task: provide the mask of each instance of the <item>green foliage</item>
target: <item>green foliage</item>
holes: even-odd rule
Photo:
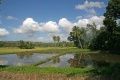
[[[20,40],[19,43],[19,48],[24,49],[33,49],[34,47],[34,45],[30,42],[25,42],[22,40]]]
[[[89,72],[93,74],[90,75],[94,76],[92,75],[97,76],[99,76],[97,75],[102,76],[109,78],[107,79],[110,80],[120,80],[120,63],[116,63],[112,64],[109,64],[111,65],[104,67],[100,67],[92,70]]]
[[[70,32],[70,37],[69,35],[68,40],[73,41],[76,47],[81,48],[83,48],[83,46],[81,42],[82,38],[81,39],[82,35],[82,32],[79,27],[75,26],[72,28],[72,32]]]
[[[0,47],[2,47],[6,44],[5,43],[4,41],[0,41]]]
[[[103,31],[101,28],[100,33],[100,34],[92,40],[92,41],[89,47],[91,50],[99,50],[103,51],[114,52],[119,53],[120,51],[120,40],[119,42],[120,38],[120,23],[119,23],[116,21],[120,19],[120,0],[110,0],[107,7],[106,8],[106,13],[104,14],[105,18],[103,22],[104,22],[105,28]]]
[[[99,33],[101,31],[97,30],[96,24],[93,22],[93,24],[87,24],[87,25],[86,29],[85,27],[80,28],[76,26],[73,27],[72,32],[70,32],[70,36],[67,38],[69,41],[73,41],[76,47],[81,48],[88,48],[88,46],[92,39],[96,37]]]
[[[120,19],[120,0],[110,0],[107,7],[106,8],[106,13],[104,13],[105,19],[104,20],[104,24],[107,28],[107,32],[108,31],[111,33],[114,31],[117,25],[116,20]]]

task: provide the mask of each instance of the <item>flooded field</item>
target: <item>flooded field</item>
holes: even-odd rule
[[[29,65],[39,61],[44,60],[47,58],[49,58],[56,55],[57,54],[44,54],[34,53],[30,54],[32,53],[28,54],[25,54],[22,53],[18,54],[12,54],[0,55],[0,65],[4,65],[13,66],[20,66]]]
[[[110,54],[101,54],[95,53],[97,54],[93,53],[95,54],[91,53],[93,54],[66,54],[53,59],[49,61],[39,65],[37,66],[42,67],[50,67],[48,66],[53,67],[70,67],[85,68],[94,68],[96,67],[108,65],[108,64],[113,63],[120,62],[120,55]],[[52,58],[50,57],[54,56],[58,54],[43,54],[37,53],[34,53],[30,54],[12,54],[0,55],[0,65],[16,66],[20,66],[29,65],[40,61],[45,60],[48,58]]]

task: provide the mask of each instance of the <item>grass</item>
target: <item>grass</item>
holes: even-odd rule
[[[56,74],[60,74],[60,75],[62,74],[68,77],[83,77],[87,76],[92,77],[98,76],[102,78],[102,77],[104,78],[108,78],[103,80],[120,80],[120,63],[113,63],[115,64],[111,64],[107,66],[95,68],[72,68],[74,67],[65,68],[49,67],[45,67],[29,66],[0,66],[0,72],[6,71],[18,74],[42,74],[49,75],[54,74],[52,75]],[[94,79],[96,80],[97,80],[99,79]],[[93,80],[93,79],[89,79],[92,80]],[[88,78],[87,80],[89,80]]]
[[[49,67],[43,67],[29,66],[15,66],[13,67],[4,67],[0,69],[0,71],[7,71],[15,73],[19,73],[26,74],[24,73],[31,74],[35,74],[33,73],[42,74],[63,74],[69,77],[76,76],[89,76],[90,75],[89,71],[93,70],[89,68],[81,68],[83,69],[79,68],[63,68]]]
[[[90,50],[88,49],[80,49],[73,47],[63,47],[65,48],[61,47],[37,47],[34,49],[22,49],[15,47],[14,48],[10,47],[2,47],[4,48],[0,48],[0,54],[4,54],[15,53],[21,53],[32,52],[45,53],[90,53]]]

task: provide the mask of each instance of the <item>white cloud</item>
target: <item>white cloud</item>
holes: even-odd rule
[[[60,28],[61,26],[65,32],[70,32],[72,28],[74,25],[75,24],[69,21],[65,18],[61,18],[63,19],[60,19],[58,25],[59,23]]]
[[[0,28],[0,38],[7,36],[9,33],[6,29],[2,28],[4,29]]]
[[[49,21],[44,24],[43,25],[43,30],[50,33],[58,33],[59,31],[59,27],[56,22],[50,21]]]
[[[10,20],[18,20],[18,19],[12,16],[7,16],[7,19]]]
[[[100,8],[105,7],[105,6],[104,2],[88,2],[87,0],[83,3],[85,4],[79,4],[75,6],[75,8],[80,10],[84,10],[88,13],[85,15],[88,15],[84,17],[89,17],[89,18],[96,15],[97,14],[95,10],[95,8]]]
[[[105,7],[104,2],[89,2],[86,0],[83,5],[81,4],[76,5],[75,8],[78,9],[84,10],[90,8],[95,8],[93,7],[100,8]]]
[[[82,18],[82,16],[78,16],[75,18],[80,19]]]
[[[96,11],[93,9],[89,9],[89,13],[92,14],[96,14]]]
[[[14,33],[22,34],[20,33],[32,34],[32,35],[37,32],[40,32],[40,35],[35,37],[36,38],[30,37],[29,38],[29,40],[28,39],[28,38],[26,38],[26,42],[28,40],[32,41],[48,42],[53,42],[53,41],[52,37],[55,36],[60,36],[62,42],[63,41],[67,41],[67,37],[69,36],[69,33],[72,29],[74,25],[75,27],[75,25],[79,27],[86,27],[87,24],[92,24],[94,22],[97,26],[98,30],[102,25],[103,27],[103,22],[104,16],[93,16],[89,18],[81,18],[76,22],[69,21],[69,20],[65,18],[61,18],[58,23],[57,23],[53,21],[43,22],[39,23],[34,21],[32,18],[28,18],[23,22],[22,26],[18,27],[20,28],[16,28],[14,29]]]
[[[77,24],[78,24],[79,27],[86,27],[87,24],[92,24],[93,22],[97,25],[97,29],[99,29],[102,25],[103,27],[103,21],[105,17],[103,16],[98,16],[100,17],[96,16],[94,16],[88,19],[80,19]]]
[[[14,33],[19,34],[24,34],[22,33],[29,34],[33,34],[42,30],[42,27],[40,27],[39,23],[34,21],[32,18],[28,18],[23,22],[22,26],[18,27],[20,28],[15,28],[13,29]]]

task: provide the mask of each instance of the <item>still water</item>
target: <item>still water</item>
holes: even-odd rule
[[[10,54],[4,55],[0,55],[0,65],[5,65],[14,66],[18,66],[29,65],[39,61],[44,60],[47,58],[49,58],[56,55],[57,54],[45,54],[33,53],[29,54],[25,53],[27,54]]]
[[[45,67],[49,66],[54,67],[70,67],[85,68],[92,68],[109,65],[111,63],[115,63],[120,62],[120,55],[106,54],[95,54],[91,53],[93,54],[67,54],[54,59],[50,61],[43,64],[39,65],[41,67]]]
[[[95,53],[97,54],[93,53],[95,54],[91,53],[93,54],[67,54],[60,56],[45,63],[38,65],[40,67],[49,67],[47,66],[56,67],[73,67],[82,68],[86,67],[93,68],[103,66],[110,65],[108,64],[113,63],[120,62],[120,55],[110,54],[101,54]],[[47,58],[49,58],[58,54],[47,54],[43,53],[45,54],[35,53],[29,54],[25,53],[27,54],[14,54],[0,55],[0,65],[18,66],[29,65],[39,61],[44,60]]]

